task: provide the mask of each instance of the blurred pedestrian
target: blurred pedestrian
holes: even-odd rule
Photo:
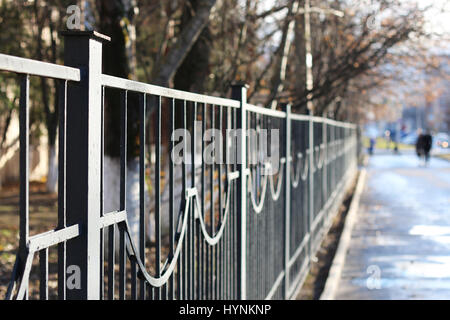
[[[431,134],[427,131],[423,136],[423,140],[422,145],[423,143],[423,149],[425,161],[425,165],[427,165],[429,161],[431,149],[432,149],[432,138]]]
[[[421,130],[419,130],[418,138],[416,144],[416,152],[420,160],[423,160],[424,165],[427,165],[429,161],[430,154],[432,146],[432,137],[430,133],[428,132],[424,133],[423,134]]]
[[[370,138],[369,154],[372,155],[373,155],[374,149],[376,142],[377,141],[373,138]]]

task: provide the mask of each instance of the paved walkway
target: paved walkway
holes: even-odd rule
[[[414,154],[395,155],[389,154],[378,154],[370,158],[366,185],[362,195],[358,217],[353,230],[349,248],[335,298],[340,299],[450,299],[450,162],[433,158],[428,168],[420,167],[417,159]]]

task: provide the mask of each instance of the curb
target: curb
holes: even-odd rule
[[[363,168],[360,173],[356,188],[346,219],[339,241],[338,248],[336,252],[327,278],[324,289],[320,297],[320,300],[333,300],[336,293],[342,272],[351,238],[352,230],[357,217],[361,195],[365,185],[367,172],[365,168]]]

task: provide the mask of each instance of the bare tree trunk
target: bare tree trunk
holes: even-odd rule
[[[135,52],[134,48],[135,34],[135,29],[132,18],[134,12],[133,1],[129,0],[99,0],[97,4],[99,15],[100,32],[111,36],[111,43],[105,45],[103,58],[104,64],[104,73],[123,78],[135,78]],[[104,164],[105,178],[105,212],[119,210],[120,200],[118,196],[120,192],[120,150],[119,146],[120,136],[120,124],[121,92],[116,90],[108,92],[105,98],[105,160]],[[127,218],[129,223],[131,234],[136,246],[139,247],[140,187],[139,175],[140,171],[138,150],[139,122],[137,95],[130,92],[127,97],[129,107],[127,111],[127,175],[126,188]],[[149,202],[148,192],[146,192],[145,201]],[[127,33],[125,36],[123,24]]]
[[[50,111],[50,96],[51,88],[48,83],[47,79],[41,77],[40,81],[42,98],[45,116],[45,124],[47,129],[48,149],[48,163],[49,163],[47,175],[47,182],[46,186],[48,192],[55,193],[57,190],[57,169],[56,140],[58,123],[57,122],[58,109],[57,96],[54,100],[54,110]],[[49,8],[45,7],[43,12],[40,11],[38,1],[34,1],[34,11],[37,27],[37,59],[43,61],[45,60],[42,36],[46,22],[48,21],[49,25],[52,49],[50,59],[52,63],[56,63],[56,44],[53,35],[53,24],[51,20],[51,12]]]
[[[205,27],[176,72],[173,82],[174,82],[174,88],[185,91],[190,91],[194,90],[201,93],[204,90],[205,80],[209,75],[209,66],[210,62],[209,60],[211,52],[211,33],[208,27],[206,25]],[[198,10],[198,6],[201,0],[189,0],[189,5],[186,5],[183,11],[180,28],[183,30],[196,13]]]
[[[155,84],[168,87],[172,81],[177,71],[192,48],[209,21],[211,11],[217,0],[198,0],[198,8],[195,13],[195,14],[185,26],[182,31],[176,43],[171,49],[166,57],[163,58],[158,68],[154,69],[153,76],[154,82]]]
[[[282,38],[280,42],[280,45],[277,51],[278,55],[278,62],[276,71],[272,80],[272,89],[269,97],[266,103],[266,106],[269,106],[273,109],[275,109],[277,105],[277,97],[284,89],[284,82],[286,78],[287,68],[287,63],[292,43],[294,31],[295,30],[296,18],[299,8],[299,0],[292,0],[286,19],[286,23],[284,27],[283,32]]]

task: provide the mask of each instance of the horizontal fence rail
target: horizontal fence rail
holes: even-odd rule
[[[282,111],[259,107],[246,103],[247,89],[244,85],[232,86],[232,99],[213,97],[165,88],[102,74],[102,42],[105,38],[88,32],[66,34],[65,67],[0,54],[0,70],[19,74],[21,81],[20,118],[20,242],[7,299],[27,299],[34,256],[39,256],[39,293],[41,299],[222,299],[295,299],[323,238],[337,213],[345,192],[356,172],[357,142],[355,125],[318,117],[293,114],[289,105]],[[29,236],[29,106],[30,76],[48,77],[59,80],[59,133],[58,228],[42,234]],[[106,141],[105,116],[114,97],[120,99],[120,118],[116,124],[121,135],[116,147],[120,149],[118,207],[110,211],[107,196],[105,147]],[[57,246],[57,294],[49,295],[49,250]],[[207,141],[221,141],[217,136],[205,138],[212,129],[225,137],[217,149],[223,152],[211,152],[211,162],[204,161],[204,154],[209,151]],[[138,126],[138,154],[135,159],[128,157],[130,126]],[[270,131],[266,148],[271,160],[259,161],[263,146],[251,135]],[[130,170],[136,170],[137,199],[129,200]],[[178,128],[188,132],[191,139],[174,140],[172,136]],[[172,155],[181,142],[183,147],[182,162],[175,161]],[[137,114],[137,118],[129,119],[130,109]],[[242,132],[233,136],[227,132]],[[149,240],[149,231],[155,236]]]

